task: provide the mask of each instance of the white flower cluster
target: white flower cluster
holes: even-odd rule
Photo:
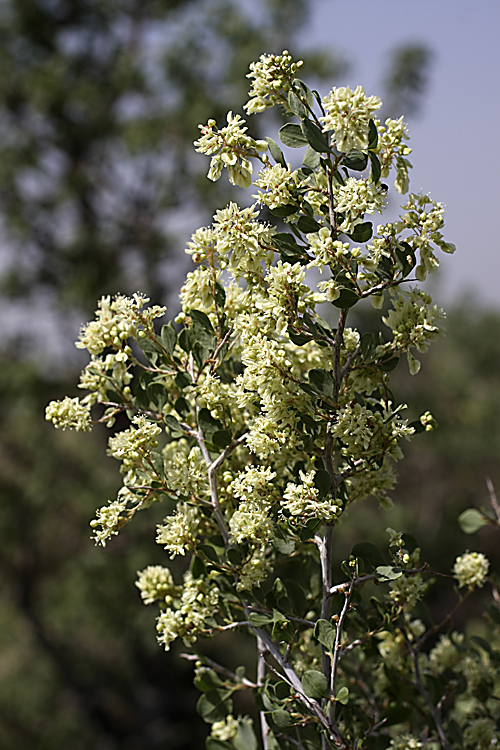
[[[369,131],[369,121],[375,111],[381,107],[382,103],[379,97],[374,96],[366,97],[363,87],[359,86],[353,91],[348,87],[334,88],[323,100],[327,115],[319,119],[324,123],[323,132],[335,131],[335,142],[338,149],[343,152],[347,152],[353,149],[366,149],[368,145]]]
[[[451,254],[456,249],[454,244],[445,242],[441,230],[444,225],[444,205],[432,199],[428,195],[410,193],[408,203],[400,207],[407,212],[400,217],[399,221],[393,223],[394,232],[399,233],[409,229],[413,234],[408,239],[414,250],[420,252],[420,262],[415,271],[418,280],[423,282],[429,272],[435,271],[439,267],[439,262],[434,253],[433,244],[438,246],[442,251]]]
[[[207,373],[201,382],[197,387],[197,403],[199,407],[205,407],[209,409],[211,416],[215,419],[222,419],[227,411],[231,411],[236,412],[236,389],[233,383],[222,383],[218,376]]]
[[[421,576],[417,575],[406,576],[404,575],[397,579],[391,582],[389,595],[390,599],[406,609],[413,609],[418,601],[422,599],[426,591],[427,587]]]
[[[439,640],[429,653],[429,664],[435,671],[440,672],[456,667],[463,657],[458,647],[463,646],[465,638],[464,633],[454,632],[452,638],[445,634],[441,635]]]
[[[206,260],[217,259],[221,269],[228,268],[235,277],[245,276],[250,281],[253,275],[262,276],[262,261],[270,266],[274,253],[270,243],[275,230],[269,225],[257,220],[260,211],[255,207],[241,208],[232,201],[226,208],[215,212],[213,226],[208,229],[198,230],[192,237],[191,241],[188,245],[187,252],[199,263]],[[207,282],[213,286],[213,280]]]
[[[150,300],[146,297],[137,293],[131,298],[121,295],[117,295],[112,299],[108,296],[102,298],[98,304],[95,320],[84,326],[75,347],[82,349],[87,349],[91,355],[100,355],[106,348],[111,347],[124,350],[126,354],[130,354],[130,350],[126,345],[126,341],[130,338],[137,338],[139,328],[151,328],[153,320],[164,315],[166,308],[158,306],[143,309],[145,304]]]
[[[249,591],[255,586],[259,586],[267,577],[271,569],[272,563],[270,559],[266,556],[266,547],[263,545],[255,548],[250,558],[243,566],[239,573],[239,578],[236,587],[237,591]]]
[[[333,240],[330,229],[326,227],[322,227],[318,232],[308,234],[308,238],[309,246],[314,258],[308,265],[308,267],[317,267],[321,270],[326,266],[333,264],[340,258],[346,255],[350,251],[350,247],[349,243],[344,243],[339,240]],[[331,284],[335,281],[328,281],[319,283],[318,288],[324,291],[326,288],[331,289]],[[328,301],[332,301],[337,298],[334,296],[330,298],[327,292],[327,297]]]
[[[335,209],[338,213],[342,214],[344,218],[339,228],[343,232],[351,232],[357,223],[361,222],[366,213],[372,214],[376,211],[381,212],[384,204],[385,192],[366,180],[361,178],[349,177],[343,185],[336,186],[335,193],[336,204]]]
[[[69,429],[80,431],[87,431],[91,430],[92,424],[90,411],[91,407],[90,399],[83,399],[66,397],[61,401],[52,401],[47,405],[45,413],[45,418],[53,423],[56,428]]]
[[[379,137],[377,151],[381,166],[381,177],[386,178],[389,174],[391,167],[396,165],[397,176],[394,184],[398,193],[405,194],[409,188],[409,170],[413,166],[407,158],[413,150],[402,142],[408,139],[408,135],[405,122],[402,117],[397,120],[388,118],[385,122],[385,125],[381,125],[377,122]]]
[[[241,501],[231,518],[229,524],[232,540],[237,543],[247,540],[262,543],[267,541],[272,535],[273,522],[269,512],[275,498],[275,494],[272,481],[277,475],[269,467],[265,468],[247,466],[244,471],[240,472],[227,490]]]
[[[351,405],[340,408],[337,413],[337,420],[333,426],[331,434],[343,443],[343,453],[349,455],[353,461],[360,460],[367,460],[378,456],[382,453],[390,455],[396,459],[400,457],[400,450],[397,444],[400,438],[409,438],[415,430],[408,426],[406,421],[393,416],[392,412],[386,408],[383,412],[371,410],[365,406],[356,402]]]
[[[408,352],[411,346],[422,352],[426,351],[431,343],[440,333],[439,325],[444,319],[444,312],[432,303],[431,297],[420,289],[411,287],[409,291],[398,288],[390,290],[393,305],[386,316],[381,319],[392,330],[396,350]]]
[[[468,552],[457,558],[453,568],[453,575],[457,580],[460,588],[466,587],[470,589],[483,586],[487,578],[490,564],[489,561],[484,554],[476,552]]]
[[[113,536],[118,534],[120,530],[130,519],[129,501],[133,496],[127,488],[122,487],[118,493],[117,499],[102,507],[96,511],[96,517],[90,522],[90,526],[93,530],[93,539],[96,545],[106,546],[106,542]]]
[[[135,585],[139,588],[141,597],[145,604],[150,604],[159,601],[167,604],[171,604],[174,598],[178,598],[181,589],[175,585],[172,575],[169,569],[159,565],[149,566],[142,571],[137,571],[138,579]]]
[[[293,450],[299,440],[297,428],[298,411],[308,412],[309,403],[303,392],[290,377],[293,364],[286,349],[278,342],[261,335],[251,335],[243,348],[241,357],[246,370],[237,379],[239,406],[255,413],[256,395],[260,401],[260,409],[258,415],[253,417],[250,422],[250,432],[247,442],[248,447],[262,459],[266,459],[272,454],[281,450],[286,446],[288,450]]]
[[[184,438],[167,444],[162,452],[164,458],[166,477],[169,487],[184,496],[202,496],[206,491],[208,486],[207,471],[200,449],[197,445],[190,447]]]
[[[189,571],[184,576],[182,592],[179,598],[174,601],[172,607],[168,607],[157,619],[158,642],[164,646],[166,651],[170,650],[170,643],[180,636],[187,645],[193,643],[198,636],[209,631],[211,618],[217,613],[219,598],[219,591],[215,579],[215,575],[211,573],[199,578],[194,578]]]
[[[122,461],[122,472],[125,472],[142,463],[144,460],[158,444],[157,437],[161,432],[161,428],[156,424],[150,421],[143,415],[135,415],[132,419],[132,426],[110,437],[108,442],[110,455],[117,459]]]
[[[416,738],[410,734],[404,733],[396,739],[391,739],[389,747],[392,750],[419,750],[424,747],[423,743]]]
[[[107,392],[110,387],[110,379],[115,388],[122,388],[124,396],[130,396],[130,390],[128,386],[132,379],[132,375],[129,370],[131,349],[127,346],[118,351],[113,351],[101,356],[92,355],[90,361],[81,373],[78,387],[91,392],[87,397],[92,403],[99,401],[103,402],[108,400]]]
[[[259,175],[258,179],[254,181],[254,186],[262,188],[265,192],[259,190],[257,194],[252,196],[262,205],[266,205],[268,208],[273,209],[283,205],[297,204],[297,199],[294,194],[296,188],[300,182],[297,171],[291,171],[290,166],[286,169],[279,164],[271,165],[269,164],[264,166]]]
[[[303,283],[305,279],[305,268],[299,263],[292,264],[279,260],[276,265],[270,267],[264,281],[267,285],[267,294],[256,296],[254,301],[255,307],[263,313],[263,319],[272,322],[272,328],[280,335],[286,332],[289,324],[295,324],[298,314],[303,314],[307,308],[314,308],[316,303],[323,302],[325,298],[322,294],[312,292],[308,285]]]
[[[289,52],[285,49],[281,55],[262,55],[258,61],[250,64],[250,73],[247,74],[247,78],[254,79],[249,94],[250,100],[244,105],[244,109],[248,115],[261,112],[279,102],[286,105],[288,92],[291,88],[291,83],[297,72],[303,66],[303,61],[294,62]]]
[[[212,723],[210,736],[215,739],[223,742],[232,740],[236,735],[238,728],[238,721],[230,714],[223,720]]]
[[[314,470],[307,473],[300,470],[299,473],[300,483],[288,483],[280,503],[282,511],[286,511],[292,516],[292,520],[306,521],[311,518],[317,518],[322,520],[327,523],[331,523],[337,518],[341,511],[341,507],[333,502],[331,497],[321,500],[319,498],[319,492],[314,484],[314,480],[316,473]]]
[[[199,125],[201,136],[194,144],[198,152],[204,153],[212,156],[208,178],[216,182],[220,177],[223,167],[227,167],[230,182],[242,188],[248,188],[251,184],[251,177],[254,170],[249,158],[267,150],[268,146],[266,141],[256,140],[246,134],[247,128],[243,119],[238,115],[228,111],[227,118],[228,125],[218,130],[215,120],[209,119],[207,125]]]
[[[177,555],[184,555],[187,549],[193,547],[200,529],[200,516],[197,508],[186,503],[182,503],[178,507],[173,515],[165,518],[162,524],[157,526],[157,531],[156,542],[161,545],[170,552],[171,559]]]

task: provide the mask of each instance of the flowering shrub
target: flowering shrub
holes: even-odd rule
[[[226,167],[231,183],[247,188],[258,164],[256,204],[242,209],[234,202],[216,213],[212,226],[197,230],[186,248],[195,265],[180,292],[182,308],[175,325],[154,326],[166,311],[139,295],[101,300],[95,320],[83,328],[77,346],[86,348],[92,357],[79,382],[88,395],[49,404],[46,415],[57,427],[88,430],[94,422],[113,426],[117,415],[127,415],[130,425],[109,438],[109,453],[122,463],[123,485],[116,499],[98,510],[92,525],[95,541],[103,546],[141,510],[163,501],[169,509],[155,533],[167,561],[137,573],[143,603],[158,605],[158,640],[167,650],[178,637],[192,650],[201,716],[212,726],[206,750],[352,749],[493,747],[499,740],[500,688],[496,674],[500,652],[482,638],[469,638],[451,628],[454,610],[438,623],[420,605],[434,579],[413,537],[389,528],[387,551],[361,540],[344,562],[334,559],[334,538],[343,533],[348,505],[374,497],[387,508],[404,442],[436,426],[429,411],[410,424],[389,387],[390,374],[404,355],[412,375],[420,369],[414,352],[424,352],[438,334],[444,314],[416,284],[439,265],[438,252],[455,250],[442,236],[443,206],[426,195],[408,194],[400,220],[375,226],[368,218],[383,213],[389,187],[380,181],[393,175],[396,192],[408,192],[410,164],[404,121],[376,119],[381,102],[358,87],[333,89],[323,100],[295,75],[301,66],[287,54],[263,57],[251,66],[252,89],[245,109],[250,115],[278,105],[290,119],[278,131],[283,146],[302,151],[302,166],[292,169],[275,140],[253,140],[242,117],[231,113],[220,130],[212,119],[202,127],[196,149],[211,156],[209,179],[218,180]],[[249,631],[256,639],[256,670],[250,678],[204,657],[196,651],[199,638],[234,629]],[[485,555],[470,551],[457,559],[448,583],[458,580],[456,610],[475,588],[488,584],[496,591]],[[352,309],[370,299],[379,314],[377,334],[346,326]],[[241,690],[252,691],[260,720],[233,715],[232,695]],[[182,555],[187,564],[182,580],[175,581],[167,560]],[[494,520],[473,510],[465,512],[472,531]],[[488,611],[492,635],[498,639],[498,593]],[[310,286],[312,268],[322,273],[322,281]]]

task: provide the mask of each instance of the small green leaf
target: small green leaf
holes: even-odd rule
[[[206,567],[203,561],[197,556],[193,556],[190,568],[191,573],[194,578],[199,578],[206,575]]]
[[[287,204],[289,205],[278,206],[269,210],[271,214],[280,218],[284,218],[290,216],[294,214],[299,210],[298,207],[291,204]]]
[[[211,724],[219,721],[223,721],[230,712],[231,708],[231,700],[226,692],[213,690],[202,694],[197,703],[196,710],[204,721]]]
[[[217,431],[222,429],[222,424],[218,420],[214,419],[207,408],[202,408],[198,414],[198,425],[204,434],[208,436],[211,435]]]
[[[308,697],[318,700],[328,697],[328,683],[324,674],[316,670],[307,670],[302,677],[302,686],[305,693]]]
[[[304,167],[314,170],[320,165],[320,156],[318,152],[312,149],[310,145],[307,145],[303,161],[302,163]]]
[[[265,141],[266,140],[268,144],[269,150],[275,162],[279,164],[286,169],[287,167],[286,161],[282,151],[276,142],[270,137],[266,137]]]
[[[368,362],[373,359],[377,345],[376,340],[375,334],[371,332],[364,332],[361,337],[361,352],[364,362]]]
[[[279,250],[286,250],[293,253],[297,254],[302,255],[305,250],[299,246],[295,238],[292,234],[288,233],[277,233],[272,238],[273,242]]]
[[[271,712],[270,717],[271,720],[278,729],[285,729],[290,727],[293,723],[292,718],[289,712],[283,709],[278,709]]]
[[[371,164],[371,179],[373,183],[377,183],[380,181],[381,173],[381,166],[380,161],[377,155],[371,151],[369,151],[368,154]]]
[[[316,622],[314,630],[314,636],[326,649],[332,653],[334,649],[336,636],[336,630],[326,619],[321,619]]]
[[[355,242],[364,243],[371,239],[373,232],[373,226],[371,222],[364,222],[356,225],[351,233],[345,233],[349,238]]]
[[[178,341],[179,345],[186,353],[190,353],[193,347],[195,340],[192,332],[188,327],[183,327],[178,336]]]
[[[308,373],[309,383],[317,390],[319,394],[328,398],[333,398],[334,386],[333,377],[331,373],[321,368],[312,368]]]
[[[224,448],[231,444],[232,440],[232,436],[230,432],[224,429],[222,430],[217,430],[212,434],[211,438],[211,442],[216,446],[220,448]]]
[[[226,297],[225,290],[219,282],[216,282],[215,287],[215,300],[216,304],[220,309],[224,308]]]
[[[475,508],[468,508],[459,515],[458,519],[458,523],[462,531],[467,534],[474,534],[486,525],[488,524],[488,521],[482,513]]]
[[[377,128],[373,119],[369,120],[368,144],[368,149],[373,149],[377,148],[378,142],[378,132]]]
[[[405,278],[415,267],[416,261],[415,254],[411,247],[406,243],[402,242],[400,247],[396,247],[394,250],[404,276]]]
[[[342,164],[351,169],[355,171],[362,171],[366,168],[368,160],[368,155],[362,151],[356,150],[352,150],[344,156],[342,160]]]
[[[327,471],[323,469],[317,469],[315,474],[314,481],[315,488],[318,489],[319,495],[320,500],[324,499],[331,491],[332,488],[331,483],[331,479]]]
[[[192,380],[189,374],[183,371],[181,371],[176,375],[175,380],[176,385],[181,389],[182,389],[192,384]]]
[[[338,297],[331,302],[334,306],[342,309],[346,309],[352,307],[361,299],[358,293],[352,289],[342,288]]]
[[[297,222],[297,226],[300,231],[306,234],[308,233],[317,232],[320,230],[322,225],[309,216],[301,216]]]
[[[306,118],[308,114],[307,110],[293,90],[291,89],[288,95],[288,104],[290,109],[297,117],[301,118]]]
[[[325,152],[329,153],[331,150],[327,140],[318,126],[309,119],[303,119],[300,126],[303,135],[313,150],[321,153]]]
[[[349,690],[348,688],[344,686],[338,691],[335,700],[343,705],[347,705],[349,701]]]
[[[213,563],[218,564],[219,562],[219,558],[217,553],[214,547],[208,544],[199,545],[197,549],[198,553],[204,555],[207,559],[209,561]]]
[[[373,544],[369,542],[357,543],[352,549],[351,554],[354,557],[359,557],[368,565],[370,569],[373,569],[380,565],[385,565],[385,561],[379,549]]]
[[[279,131],[279,137],[283,144],[291,148],[300,148],[307,145],[308,141],[303,132],[300,125],[292,123],[287,123],[281,127]]]
[[[193,681],[196,688],[202,692],[210,692],[219,689],[222,684],[222,682],[215,671],[211,668],[206,666],[201,666],[196,670],[195,677]]]
[[[295,333],[292,329],[288,329],[287,332],[291,341],[297,346],[301,346],[311,341],[313,337],[298,333]]]
[[[161,330],[161,334],[160,336],[162,344],[169,354],[173,353],[177,339],[177,334],[171,322],[168,324],[163,326]]]
[[[236,750],[258,750],[258,743],[253,728],[251,719],[244,719],[239,721],[237,733],[233,740],[233,745]]]
[[[261,614],[256,612],[251,612],[249,617],[249,621],[252,626],[260,628],[266,625],[274,622],[273,617],[265,614]]]
[[[375,571],[376,579],[379,581],[389,581],[399,579],[402,575],[402,570],[399,568],[390,566],[382,565],[376,567]]]
[[[228,559],[231,564],[237,566],[241,565],[243,559],[241,551],[231,546],[226,553]]]
[[[184,433],[184,429],[176,419],[171,415],[166,415],[162,418],[167,429],[171,432],[179,432]]]
[[[292,83],[292,87],[295,92],[304,100],[305,99],[310,109],[314,108],[315,100],[313,94],[305,83],[300,79],[296,78]]]
[[[215,335],[211,322],[208,316],[202,311],[194,309],[189,311],[189,314],[193,321],[194,321],[211,336]]]
[[[281,539],[276,537],[271,541],[276,550],[281,554],[285,556],[291,555],[295,550],[296,542],[292,539]]]
[[[186,418],[192,409],[186,399],[181,396],[176,399],[174,405],[176,412],[182,416],[180,417]]]
[[[389,355],[384,359],[376,363],[378,368],[385,372],[390,372],[396,368],[399,363],[399,356],[395,356]]]

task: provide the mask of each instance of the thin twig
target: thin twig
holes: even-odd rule
[[[266,664],[265,657],[267,650],[262,640],[259,638],[257,639],[258,649],[257,678],[258,687],[264,684],[266,673]],[[269,736],[270,728],[264,713],[263,709],[260,713],[261,733],[262,736],[263,750],[269,750]]]
[[[180,657],[193,662],[201,661],[208,666],[212,667],[215,671],[233,681],[241,684],[249,688],[256,688],[258,685],[244,677],[240,677],[235,673],[206,656],[201,656],[198,654],[193,654],[181,653]]]
[[[338,666],[341,653],[341,641],[343,626],[349,607],[355,580],[354,577],[351,581],[349,589],[346,593],[344,603],[336,625],[336,631],[331,670],[330,685],[331,698],[334,699],[336,694],[336,686]],[[333,699],[330,706],[330,720],[332,723],[335,719],[336,704]]]
[[[500,508],[496,494],[495,488],[491,479],[488,477],[486,480],[486,484],[488,489],[490,501],[492,507],[495,513],[497,520],[497,524],[500,524]]]

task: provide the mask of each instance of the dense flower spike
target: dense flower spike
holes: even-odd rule
[[[250,100],[243,106],[248,115],[260,112],[278,103],[286,104],[287,96],[296,73],[303,66],[303,61],[294,62],[286,49],[281,55],[262,55],[258,61],[250,64],[250,72],[247,77],[253,79],[251,89],[249,93]]]
[[[320,118],[324,132],[334,131],[334,137],[337,148],[341,151],[347,152],[356,149],[362,150],[368,146],[369,138],[369,120],[382,105],[382,101],[376,96],[366,96],[363,88],[359,86],[353,91],[348,87],[334,88],[323,100],[327,114]]]
[[[497,679],[499,606],[489,607],[492,637],[470,639],[449,628],[453,614],[434,624],[422,602],[433,579],[414,538],[390,527],[386,552],[361,539],[345,554],[350,505],[370,498],[389,510],[404,442],[437,427],[429,411],[410,418],[391,390],[390,373],[403,357],[414,376],[421,366],[414,353],[424,352],[439,335],[444,314],[417,284],[439,265],[439,253],[455,250],[442,236],[444,206],[425,194],[409,193],[398,220],[372,225],[385,210],[387,194],[409,192],[408,134],[403,120],[376,120],[381,101],[358,88],[334,88],[323,100],[295,75],[301,65],[286,53],[262,56],[251,68],[252,89],[245,110],[252,115],[278,103],[289,117],[279,132],[282,146],[304,151],[302,165],[293,169],[276,141],[252,139],[242,118],[229,112],[226,126],[218,129],[213,119],[203,126],[195,148],[211,158],[209,178],[216,181],[226,166],[232,184],[248,188],[256,165],[254,205],[231,203],[215,213],[211,225],[196,230],[186,248],[194,264],[180,292],[181,309],[173,323],[157,326],[166,309],[148,306],[144,296],[102,298],[93,321],[83,327],[77,346],[88,350],[91,358],[78,383],[86,396],[49,403],[45,416],[57,427],[86,431],[97,422],[113,429],[108,453],[120,462],[123,484],[115,498],[98,510],[91,526],[95,543],[105,546],[142,510],[163,503],[155,521],[158,550],[172,566],[152,565],[138,573],[137,587],[144,603],[158,606],[157,639],[167,651],[178,637],[194,651],[197,639],[240,629],[251,633],[258,643],[257,681],[199,654],[194,683],[203,691],[197,710],[212,727],[206,748],[381,750],[484,748],[498,745],[500,716]],[[474,589],[497,585],[483,553],[469,552],[457,558],[453,570],[458,607]],[[261,712],[261,745],[252,718],[233,715],[232,694],[252,689]],[[482,526],[493,519],[478,512]]]

